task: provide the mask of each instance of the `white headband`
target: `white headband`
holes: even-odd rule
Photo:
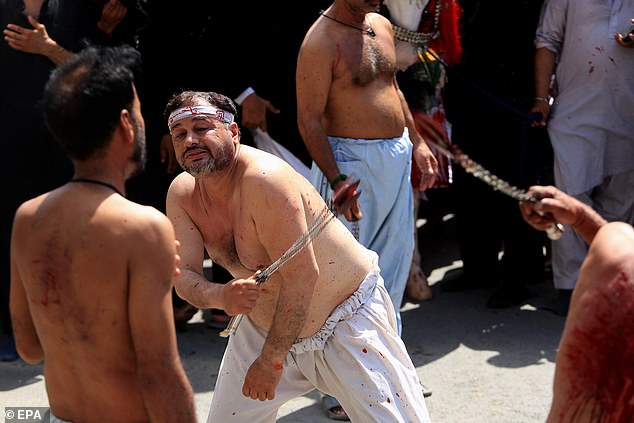
[[[231,113],[209,105],[201,105],[199,106],[188,106],[174,110],[170,115],[168,121],[168,126],[171,131],[175,123],[183,119],[198,115],[210,117],[229,124],[233,122],[235,116]]]

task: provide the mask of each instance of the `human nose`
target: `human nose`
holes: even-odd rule
[[[185,146],[189,146],[196,145],[200,143],[198,138],[195,134],[194,131],[187,131],[184,136],[183,143]]]

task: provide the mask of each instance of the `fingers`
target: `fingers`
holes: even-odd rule
[[[532,108],[530,112],[531,126],[534,127],[544,127],[547,125],[547,121],[550,114],[550,105],[542,101],[537,100]]]
[[[3,32],[4,34],[4,39],[9,43],[16,43],[25,39],[24,33],[27,29],[17,25],[9,24]]]
[[[420,191],[424,191],[433,187],[437,178],[438,170],[438,161],[431,153],[428,157],[424,166],[419,166],[420,179],[419,188]]]
[[[529,187],[527,193],[528,195],[537,199],[552,198],[556,197],[558,195],[558,191],[555,187],[551,186],[542,186],[536,185]]]
[[[35,29],[39,29],[43,27],[44,27],[44,25],[39,23],[39,21],[35,18],[34,17],[29,15],[30,16],[27,16],[28,21]]]
[[[538,209],[539,201],[538,203],[520,202],[520,211],[525,221],[536,229],[541,230],[545,230],[551,226],[555,222],[551,215],[543,212]]]
[[[267,100],[266,105],[267,110],[275,114],[279,114],[280,112],[281,111],[272,104],[268,101]]]
[[[260,294],[260,288],[253,276],[247,279],[235,279],[224,286],[225,305],[224,309],[229,315],[244,314],[250,313],[256,305]]]
[[[104,6],[102,10],[102,15],[108,17],[110,20],[118,22],[124,17],[127,12],[127,7],[123,3],[118,0],[109,0]]]
[[[174,277],[178,277],[181,273],[180,267],[177,265],[179,265],[181,261],[181,257],[179,253],[181,245],[180,241],[176,240],[174,241],[176,253],[175,254],[175,268],[173,274]]]
[[[436,174],[434,173],[422,173],[421,171],[421,176],[420,180],[419,189],[420,191],[424,191],[433,187],[436,180]]]
[[[111,34],[119,23],[121,22],[127,13],[127,7],[123,3],[118,0],[109,0],[103,7],[100,21],[97,23],[97,27],[101,29],[105,34]]]
[[[351,209],[351,220],[352,222],[361,220],[363,218],[363,214],[362,214],[359,202],[355,201]],[[359,196],[361,193],[361,191],[359,191]],[[357,197],[358,199],[358,194]]]
[[[251,129],[255,129],[259,127],[266,132],[266,119],[259,118],[257,114],[253,113],[247,111],[247,109],[243,108],[243,117],[241,122],[242,126]]]
[[[354,179],[354,175],[352,175],[347,178],[345,183],[341,184],[332,197],[332,203],[334,208],[333,212],[337,215],[343,214],[346,219],[351,222],[360,220],[363,218],[358,200],[362,192],[363,191],[357,189],[360,183],[359,179],[350,184],[346,182]]]
[[[255,93],[250,95],[243,101],[241,106],[242,110],[242,126],[252,129],[260,128],[265,132],[267,132],[266,112],[271,106],[269,101],[261,98]]]
[[[520,202],[520,211],[525,221],[537,229],[542,230],[546,230],[552,227],[558,220],[563,218],[566,206],[562,201],[560,193],[555,187],[549,186],[531,186],[528,191],[528,195],[536,199],[538,201],[524,201]]]
[[[9,23],[4,31],[5,39],[10,47],[23,52],[30,53],[42,54],[43,49],[48,39],[48,36],[44,25],[40,24],[35,18],[28,16],[29,21],[34,28],[33,30]]]

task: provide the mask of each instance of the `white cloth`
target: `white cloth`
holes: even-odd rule
[[[417,32],[423,12],[430,0],[385,0],[384,3],[389,12],[391,22],[399,27],[407,29],[411,31]],[[395,44],[397,60],[397,68],[403,72],[410,66],[419,60],[419,46],[406,42],[395,39]]]
[[[548,0],[544,4],[536,35],[536,47],[548,49],[557,55],[555,103],[552,109],[548,130],[554,153],[554,174],[556,186],[565,192],[578,198],[609,219],[630,220],[634,198],[634,184],[618,182],[629,178],[634,165],[634,49],[621,47],[614,39],[615,32],[627,32],[634,13],[634,0],[597,1],[593,0]],[[587,246],[572,230],[553,244],[552,258],[554,286],[559,289],[574,289],[580,266],[586,254]]]
[[[249,96],[255,92],[253,88],[251,87],[247,87],[239,96],[234,99],[235,103],[241,106],[244,100]]]
[[[384,0],[384,3],[389,12],[392,23],[412,31],[417,31],[423,12],[428,4],[429,0]]]
[[[283,373],[273,400],[261,401],[253,400],[242,395],[242,387],[247,370],[261,352],[267,333],[257,328],[246,316],[235,334],[230,339],[221,364],[207,423],[243,422],[254,423],[274,422],[279,407],[289,400],[317,389],[334,396],[338,399],[353,422],[430,422],[416,370],[396,329],[393,307],[380,275],[375,256],[375,267],[350,297],[337,306],[318,333],[309,338],[300,340],[293,345],[285,360]]]
[[[271,137],[268,133],[263,131],[259,127],[254,130],[251,130],[252,136],[258,149],[271,153],[281,158],[291,165],[295,170],[307,179],[310,179],[310,169],[298,158],[291,152]]]
[[[607,178],[602,184],[591,191],[573,197],[590,206],[608,221],[622,221],[634,225],[634,197],[622,198],[620,193],[629,191],[634,185],[634,171]],[[572,230],[566,230],[560,239],[552,243],[553,280],[555,288],[571,290],[575,287],[581,265],[588,251],[588,246],[580,235]]]
[[[593,0],[550,0],[545,2],[536,35],[536,48],[545,48],[557,54],[559,59],[556,71],[557,93],[548,128],[555,155],[555,177],[559,188],[571,195],[583,193],[602,183],[605,177],[634,170],[634,49],[621,47],[613,38],[616,32],[627,33],[631,25],[631,20],[634,16],[634,0],[599,1]],[[634,187],[630,187],[622,196],[634,197]]]

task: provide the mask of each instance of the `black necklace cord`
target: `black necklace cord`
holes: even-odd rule
[[[319,14],[324,17],[333,21],[341,25],[349,27],[355,29],[364,33],[373,38],[377,35],[371,26],[369,28],[365,29],[339,20],[330,16],[326,15],[324,10],[321,10]]]
[[[103,186],[108,188],[112,190],[123,197],[125,197],[126,196],[121,192],[113,185],[112,184],[97,180],[88,178],[75,178],[68,181],[70,183],[85,183]]]

